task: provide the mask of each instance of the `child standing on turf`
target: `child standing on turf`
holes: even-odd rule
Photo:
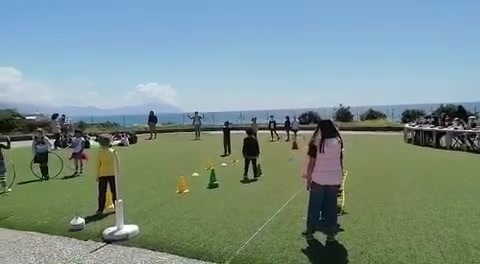
[[[224,123],[223,132],[223,138],[224,152],[223,156],[225,157],[230,155],[231,153],[231,130],[229,121],[227,121]]]
[[[268,124],[268,127],[270,131],[271,139],[272,143],[274,140],[274,135],[276,136],[277,140],[277,141],[281,139],[280,138],[278,134],[276,128],[277,130],[277,125],[276,120],[275,120],[273,115],[271,115],[270,118],[270,120]]]
[[[49,169],[48,167],[49,153],[52,149],[53,145],[51,143],[49,139],[45,134],[44,130],[40,128],[35,130],[33,139],[32,144],[32,150],[34,157],[33,161],[35,164],[39,164],[41,173],[41,180],[49,180]]]
[[[204,119],[204,115],[200,115],[197,110],[194,114],[194,115],[192,118],[189,114],[188,116],[192,121],[193,119],[192,123],[194,127],[195,135],[195,140],[200,140],[201,133],[202,121]]]
[[[254,133],[253,129],[249,128],[246,131],[247,137],[244,139],[242,151],[245,163],[244,166],[244,170],[243,181],[245,182],[249,180],[248,177],[249,165],[252,164],[253,173],[255,179],[259,177],[260,176],[258,173],[257,168],[258,170],[257,160],[260,154],[260,151],[258,142],[254,135]]]
[[[255,117],[250,121],[252,121],[251,126],[252,129],[254,134],[254,137],[258,139],[257,135],[259,127],[257,122],[257,118]]]
[[[83,174],[83,162],[86,158],[86,154],[84,153],[85,145],[85,139],[84,139],[82,131],[78,130],[75,130],[74,135],[74,139],[73,137],[71,148],[72,146],[72,152],[71,159],[73,159],[75,168],[75,172],[74,172],[73,176],[79,176]]]
[[[284,128],[286,132],[287,136],[286,142],[289,142],[290,140],[290,136],[291,124],[290,117],[288,116],[285,117]]]
[[[115,204],[116,198],[115,168],[116,164],[115,151],[110,147],[111,143],[111,135],[101,135],[98,140],[100,147],[97,157],[97,166],[96,170],[98,186],[98,206],[96,211],[97,215],[102,215],[105,208],[106,196],[107,191],[107,187],[109,187],[112,194],[112,199]]]
[[[9,137],[7,136],[6,136],[2,138],[4,139],[2,140],[6,142],[6,144],[0,143],[0,193],[6,192],[10,192],[12,190],[7,186],[7,182],[6,175],[7,171],[2,149],[10,149],[11,147],[11,142]]]
[[[306,231],[301,234],[308,240],[313,239],[313,235],[319,225],[319,216],[322,215],[325,225],[325,232],[328,241],[334,240],[337,229],[337,195],[342,182],[343,168],[342,154],[343,144],[342,138],[331,120],[322,120],[319,123],[310,142],[308,152],[308,163],[304,177],[307,179],[307,189],[310,193],[307,216]]]
[[[294,141],[297,141],[297,134],[299,130],[299,122],[296,116],[293,116],[292,125],[291,123],[293,135],[294,139]]]

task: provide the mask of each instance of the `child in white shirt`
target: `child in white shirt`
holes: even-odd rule
[[[121,146],[129,146],[130,144],[129,140],[126,134],[124,132],[121,136],[120,143]]]
[[[78,130],[75,130],[74,134],[74,138],[72,140],[72,146],[71,144],[72,152],[71,159],[73,159],[75,168],[75,172],[74,172],[73,176],[78,176],[83,174],[83,161],[87,159],[87,157],[85,153],[84,154],[85,144],[85,139],[84,139],[82,131]]]
[[[297,141],[297,134],[299,130],[299,122],[296,116],[293,116],[292,125],[291,124],[292,128],[292,132],[294,133],[294,141]]]

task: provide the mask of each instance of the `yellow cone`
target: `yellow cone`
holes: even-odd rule
[[[181,175],[178,186],[177,191],[178,194],[188,193],[189,192],[185,178],[182,176]]]
[[[109,210],[111,210],[115,208],[114,205],[111,191],[107,191],[106,194],[106,199],[105,208]]]

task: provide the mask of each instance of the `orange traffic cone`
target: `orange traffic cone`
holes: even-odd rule
[[[180,194],[188,193],[189,192],[185,178],[182,176],[181,176],[178,184],[177,193]]]
[[[113,210],[115,207],[113,202],[112,193],[111,191],[107,191],[106,194],[106,199],[105,208],[108,210]]]

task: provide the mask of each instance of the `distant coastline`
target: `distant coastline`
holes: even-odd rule
[[[240,111],[208,112],[202,112],[205,116],[204,124],[219,125],[228,120],[229,121],[236,124],[242,124],[249,123],[252,117],[257,117],[258,121],[262,123],[267,121],[269,115],[274,115],[279,122],[283,120],[285,116],[297,116],[306,111],[315,111],[319,113],[322,118],[332,118],[336,107],[320,107],[318,108],[284,109],[258,110]],[[350,106],[351,111],[357,118],[364,112],[370,108],[384,112],[390,121],[399,121],[404,110],[413,108],[417,109],[421,109],[428,113],[433,111],[442,104],[451,104],[449,103],[432,103],[430,104],[412,104],[394,105],[372,106]],[[126,127],[145,124],[147,112],[143,115],[119,115],[97,116],[71,116],[72,120],[77,122],[82,121],[87,123],[114,122]],[[190,120],[187,115],[192,113],[158,113],[159,122],[165,124],[189,124]],[[472,112],[476,112],[480,111],[480,102],[457,102],[452,104],[461,104],[468,110]]]

